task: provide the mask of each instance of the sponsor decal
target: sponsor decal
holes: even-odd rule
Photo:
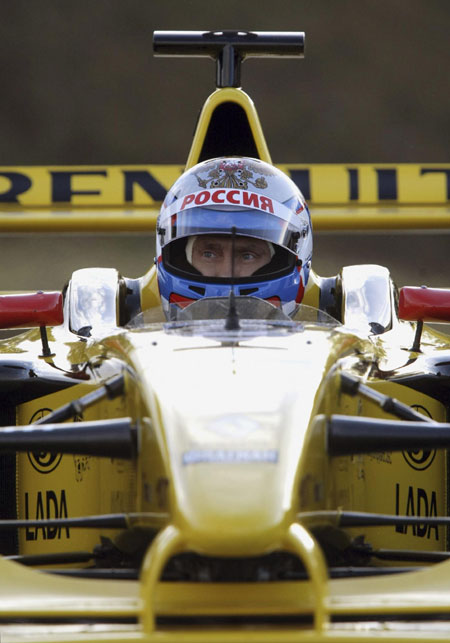
[[[368,456],[369,457],[373,460],[378,461],[376,462],[383,463],[392,464],[392,460],[391,453],[389,452],[381,452],[379,453],[375,452],[373,453],[369,453]]]
[[[402,453],[405,460],[409,466],[416,470],[422,471],[430,467],[433,462],[436,455],[436,450],[417,450],[415,451],[403,451]],[[429,411],[425,407],[416,404],[410,406],[415,410],[421,412],[431,418],[432,417]]]
[[[159,166],[142,166],[134,168],[118,167],[83,167],[45,168],[46,167],[0,168],[0,202],[15,203],[31,206],[39,206],[60,204],[83,205],[143,204],[162,202],[169,187],[181,173],[180,168],[170,166],[164,168],[162,173],[167,180],[165,186],[159,181]]]
[[[142,486],[142,492],[143,498],[145,502],[151,504],[153,496],[153,489],[152,484],[146,481],[143,481]]]
[[[56,469],[60,463],[62,458],[62,454],[54,454],[47,452],[28,452],[28,458],[30,462],[34,469],[40,473],[45,474],[50,473]]]
[[[278,459],[278,451],[274,449],[254,449],[240,450],[218,449],[195,449],[183,453],[183,465],[187,465],[203,463],[220,463],[224,464],[233,463],[277,463]]]
[[[255,431],[260,430],[262,427],[261,423],[249,416],[236,414],[231,414],[215,418],[205,426],[207,429],[225,438],[242,438],[247,436]]]
[[[436,455],[436,450],[418,450],[416,451],[406,451],[402,452],[404,458],[408,465],[414,469],[422,471],[430,467],[433,462]]]
[[[409,485],[406,492],[397,482],[395,494],[395,514],[399,515],[414,516],[437,517],[437,496],[436,491],[428,492],[422,488],[415,488]],[[438,525],[417,524],[412,525],[397,525],[394,530],[401,534],[411,534],[418,537],[438,540]]]
[[[74,455],[73,458],[75,470],[75,478],[76,482],[82,482],[85,475],[90,469],[91,456],[85,455],[81,456],[77,455]]]
[[[28,458],[33,468],[40,473],[45,474],[50,473],[56,469],[60,463],[62,458],[62,454],[52,453],[42,451],[37,452],[28,452]],[[41,408],[34,413],[28,424],[32,424],[46,415],[52,412],[52,410],[48,408]]]
[[[0,167],[0,202],[32,207],[57,205],[84,206],[156,205],[162,203],[169,188],[181,174],[184,169],[181,165],[145,165],[141,166],[82,166],[52,167]],[[450,164],[359,164],[355,165],[331,164],[278,164],[278,168],[285,172],[297,184],[306,200],[314,205],[327,204],[372,204],[388,202],[402,204],[447,204],[450,200]],[[209,191],[219,189],[246,191],[264,190],[268,186],[267,175],[263,175],[257,164],[222,163],[207,174],[196,176],[200,189]]]
[[[68,517],[66,493],[64,489],[57,492],[56,490],[39,491],[35,494],[26,492],[24,500],[25,516],[25,520],[48,520],[64,518]],[[26,527],[26,531],[25,536],[27,541],[46,540],[52,540],[64,538],[70,538],[70,532],[68,527],[52,527],[44,526]]]
[[[335,164],[286,165],[278,166],[287,173],[298,186],[306,200],[314,204],[343,204],[347,203],[355,205],[392,203],[405,204],[444,204],[450,200],[450,164],[415,164],[361,164],[350,167],[345,165]]]
[[[156,486],[156,490],[157,502],[158,508],[162,510],[167,509],[169,501],[169,482],[168,478],[160,477],[157,481]]]

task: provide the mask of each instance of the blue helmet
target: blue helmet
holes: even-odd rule
[[[312,254],[312,231],[309,211],[303,196],[293,181],[277,168],[260,160],[243,157],[225,157],[206,161],[191,168],[178,179],[167,194],[159,215],[157,224],[156,259],[158,284],[164,310],[168,317],[171,303],[184,306],[202,297],[228,296],[232,287],[237,296],[250,295],[267,300],[283,309],[286,314],[292,315],[301,301],[308,279]],[[192,259],[192,252],[199,239],[211,238],[230,241],[231,236],[236,240],[261,240],[267,244],[265,264],[245,276],[233,274],[207,276]]]

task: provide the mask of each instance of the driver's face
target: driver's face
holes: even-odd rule
[[[227,278],[232,276],[232,238],[220,235],[201,235],[196,238],[192,251],[192,265],[203,275],[209,277],[220,277]],[[267,241],[262,240],[236,236],[234,242],[234,277],[248,277],[271,260],[271,255]]]

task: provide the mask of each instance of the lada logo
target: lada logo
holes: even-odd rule
[[[436,455],[436,450],[417,450],[415,451],[403,451],[403,456],[409,466],[416,470],[424,470],[430,467]],[[412,408],[427,415],[431,418],[431,415],[427,409],[420,405],[412,405]]]
[[[34,469],[41,473],[47,474],[53,471],[59,464],[62,458],[62,454],[52,454],[45,452],[29,452],[28,455],[29,460]]]
[[[58,454],[41,451],[34,452],[28,452],[28,458],[34,469],[40,473],[47,474],[55,470],[59,464],[62,458],[62,454]],[[42,408],[35,412],[31,418],[29,423],[31,424],[39,419],[52,412],[52,410],[48,408]]]
[[[432,463],[434,459],[436,454],[435,450],[420,450],[416,451],[404,451],[403,456],[408,464],[413,468],[417,470],[424,470],[428,468]]]

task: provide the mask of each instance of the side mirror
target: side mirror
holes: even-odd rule
[[[62,293],[58,292],[40,292],[23,294],[0,295],[0,328],[2,329],[53,326],[59,325],[63,323],[63,300]]]
[[[433,323],[450,323],[450,289],[442,289],[422,287],[404,287],[400,289],[399,306],[399,318],[406,321],[419,321]]]
[[[441,323],[450,322],[450,289],[439,289],[423,287],[404,287],[400,289],[399,298],[399,306],[398,315],[400,319],[407,321],[417,321],[417,326],[413,345],[410,350],[413,352],[420,352],[420,344],[422,331],[424,322],[435,323]]]

